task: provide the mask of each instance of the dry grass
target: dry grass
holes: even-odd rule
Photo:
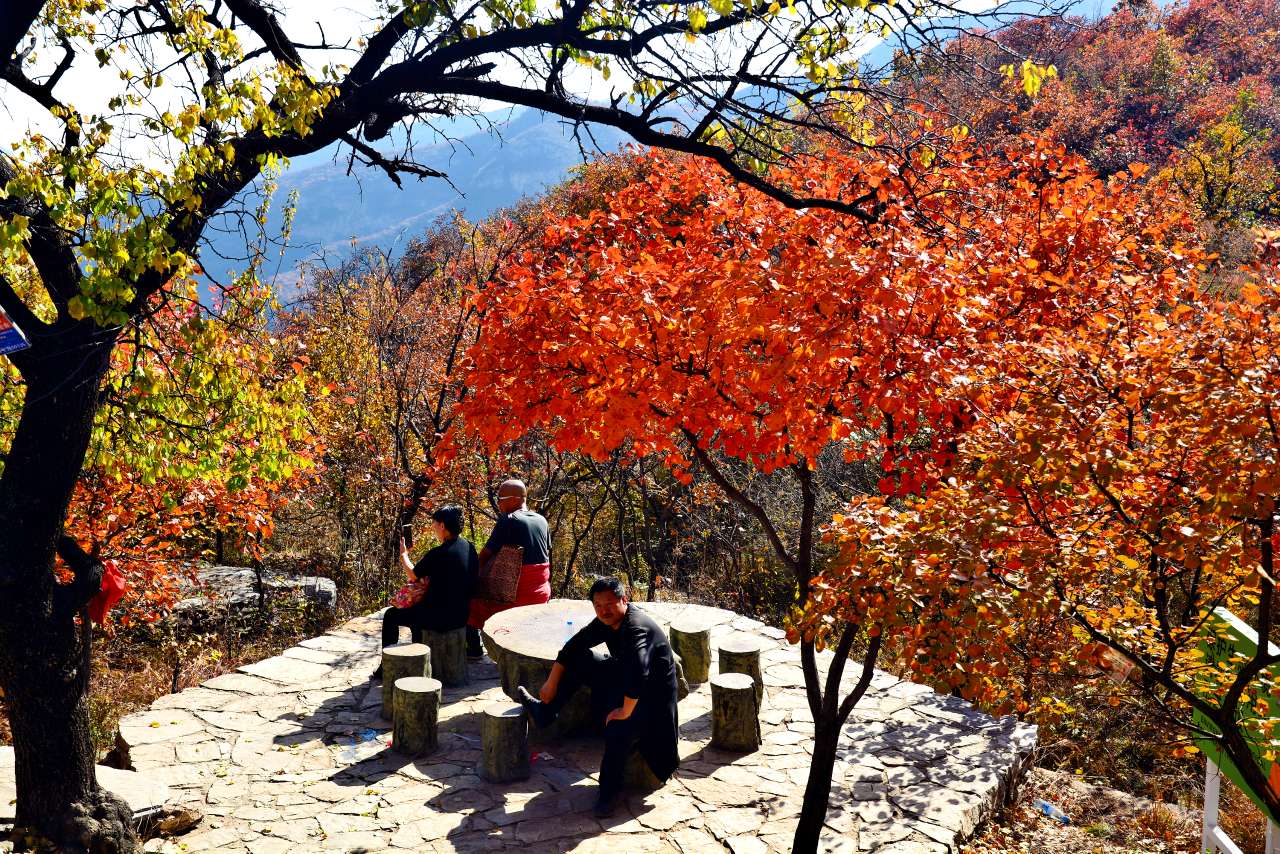
[[[1221,827],[1241,849],[1246,854],[1263,854],[1265,847],[1266,819],[1262,811],[1247,798],[1242,791],[1224,779],[1219,803]]]
[[[964,850],[964,854],[1185,854],[1200,851],[1201,811],[1152,801],[1088,782],[1071,774],[1036,768],[1021,790],[1018,802],[1004,811]],[[1265,820],[1259,810],[1237,789],[1228,785],[1223,787],[1220,808],[1223,827],[1245,854],[1264,854]],[[1036,798],[1051,802],[1071,818],[1072,824],[1065,827],[1043,815],[1031,805]]]
[[[1197,850],[1200,833],[1198,814],[1089,783],[1069,774],[1036,768],[1022,788],[1018,802],[1007,809],[965,850],[965,854],[1136,854],[1180,854]],[[1061,809],[1073,822],[1065,827],[1040,813],[1031,803],[1036,799],[1046,800]]]
[[[95,656],[91,693],[89,699],[91,732],[100,761],[113,749],[120,718],[147,707],[158,698],[172,692],[174,685],[173,663],[159,658],[154,650],[122,644],[120,648]],[[216,646],[210,646],[183,661],[178,673],[176,690],[181,691],[244,665],[278,654],[304,638],[302,634],[291,636],[274,633],[247,644],[236,644],[235,652],[224,652]]]

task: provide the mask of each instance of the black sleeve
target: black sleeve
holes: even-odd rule
[[[556,660],[563,665],[575,656],[600,644],[605,642],[609,629],[597,619],[593,618],[590,622],[565,643],[558,655]]]
[[[467,568],[466,566],[467,576],[466,590],[468,596],[474,595],[475,588],[478,583],[479,573],[479,566],[478,555],[473,545],[468,544]]]
[[[641,697],[644,685],[649,673],[652,647],[648,630],[643,626],[632,624],[624,628],[627,634],[623,648],[622,667],[624,696],[638,700]]]

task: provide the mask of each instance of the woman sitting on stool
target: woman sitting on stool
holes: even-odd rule
[[[440,544],[428,551],[416,565],[411,561],[403,538],[400,543],[400,560],[410,581],[423,580],[429,582],[426,593],[418,603],[408,608],[391,607],[384,613],[382,631],[382,646],[391,646],[399,641],[399,627],[407,625],[415,634],[422,629],[441,632],[465,628],[468,619],[472,595],[478,575],[478,556],[472,544],[460,536],[463,518],[461,508],[454,506],[445,506],[432,513],[433,526]],[[372,678],[381,679],[380,666]]]

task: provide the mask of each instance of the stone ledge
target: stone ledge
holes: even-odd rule
[[[96,766],[97,779],[102,787],[123,799],[134,812],[135,821],[155,813],[163,807],[169,799],[170,793],[168,786],[148,775],[102,766]],[[12,746],[0,746],[0,829],[11,827],[15,818],[16,789],[15,784],[14,752]]]

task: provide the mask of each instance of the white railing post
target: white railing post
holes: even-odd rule
[[[1202,840],[1201,848],[1202,854],[1214,854],[1216,847],[1214,830],[1217,826],[1221,779],[1221,774],[1217,764],[1208,758],[1206,764],[1205,792],[1204,796]]]
[[[1242,854],[1240,849],[1218,825],[1220,791],[1222,775],[1220,769],[1215,762],[1206,758],[1206,769],[1202,840],[1201,846],[1202,854]],[[1280,833],[1275,833],[1271,821],[1268,821],[1266,854],[1280,854]]]

